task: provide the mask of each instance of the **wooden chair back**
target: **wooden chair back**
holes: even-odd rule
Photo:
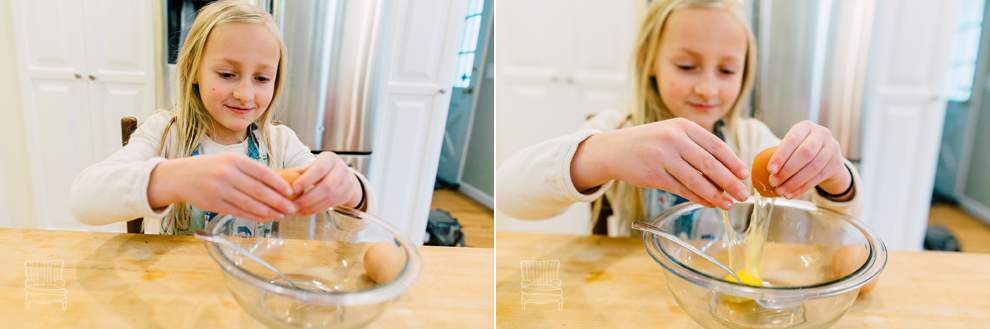
[[[126,146],[128,143],[131,136],[136,130],[138,126],[137,118],[132,117],[125,117],[121,119],[121,126],[122,146]],[[141,229],[143,218],[137,218],[127,222],[127,233],[142,233]]]

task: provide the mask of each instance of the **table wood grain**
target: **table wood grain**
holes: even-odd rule
[[[574,236],[497,231],[496,285],[496,321],[499,328],[700,328],[679,307],[668,289],[662,267],[649,256],[640,238],[612,238],[601,236]],[[859,296],[848,312],[833,328],[990,328],[990,255],[984,254],[940,252],[889,252],[886,266],[875,289]],[[563,307],[559,312],[556,304],[527,304],[523,310],[520,300],[520,261],[560,259],[559,277],[562,281]]]
[[[0,229],[0,328],[265,328],[262,324],[243,311],[227,289],[220,269],[208,255],[203,242],[193,237],[21,229]],[[424,262],[423,272],[417,283],[403,295],[397,298],[369,328],[486,328],[494,325],[494,249],[438,247],[418,247]],[[25,260],[64,260],[63,276],[68,299],[65,312],[60,304],[31,304],[29,310],[25,306]]]

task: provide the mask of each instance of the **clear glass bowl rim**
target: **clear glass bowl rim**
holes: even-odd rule
[[[814,203],[798,200],[777,199],[774,206],[784,206],[809,211],[820,211],[843,219],[858,229],[869,242],[869,256],[864,265],[849,275],[839,279],[810,286],[778,287],[757,286],[733,282],[714,277],[686,266],[670,255],[659,242],[663,239],[652,234],[643,233],[644,244],[650,256],[668,271],[694,284],[725,294],[763,300],[787,301],[826,297],[842,294],[858,288],[878,276],[885,266],[887,258],[886,248],[879,236],[873,230],[863,223],[845,214],[816,206]],[[699,203],[687,202],[667,209],[649,221],[653,226],[662,227],[663,222],[703,207]],[[753,204],[756,198],[751,197],[746,201],[735,204]]]
[[[409,289],[418,279],[422,270],[422,261],[417,249],[392,225],[376,217],[360,211],[345,207],[336,207],[340,210],[332,208],[327,211],[340,213],[371,222],[387,230],[406,253],[407,257],[405,267],[397,277],[389,282],[377,285],[371,288],[352,292],[330,294],[293,289],[274,284],[236,265],[220,251],[220,245],[214,242],[204,241],[209,254],[226,273],[233,276],[242,282],[267,293],[291,298],[301,301],[326,305],[357,306],[375,304],[387,301],[399,296]],[[236,217],[225,215],[220,215],[208,224],[207,231],[216,235],[220,235],[220,228]]]

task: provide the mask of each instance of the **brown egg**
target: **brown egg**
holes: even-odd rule
[[[836,279],[844,277],[854,272],[864,265],[868,257],[868,252],[862,245],[846,245],[837,249],[832,260],[832,273]],[[878,280],[878,276],[860,288],[860,293],[866,293],[873,289]]]
[[[276,174],[277,174],[284,180],[291,185],[301,174],[295,171],[286,169],[282,169],[280,170],[276,170]],[[299,192],[289,197],[289,200],[295,200],[303,192]]]
[[[364,265],[367,275],[374,281],[378,283],[385,283],[390,281],[399,275],[405,266],[406,258],[403,252],[399,247],[392,243],[384,241],[373,244],[365,253],[364,258]]]
[[[756,155],[753,164],[751,177],[754,189],[763,197],[781,197],[776,192],[769,182],[770,173],[768,169],[768,164],[771,157],[777,148],[776,146],[765,149]]]

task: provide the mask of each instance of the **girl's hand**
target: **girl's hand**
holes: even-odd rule
[[[322,152],[317,156],[316,160],[304,166],[286,169],[299,172],[301,176],[294,181],[292,185],[293,190],[297,192],[304,191],[308,186],[316,184],[313,188],[305,192],[295,200],[295,204],[299,210],[295,213],[300,216],[308,216],[335,206],[344,205],[351,207],[356,207],[363,197],[363,193],[359,180],[338,155],[332,152]]]
[[[571,163],[571,176],[575,186],[580,192],[614,179],[621,180],[638,187],[653,188],[665,190],[707,207],[719,207],[729,210],[734,202],[721,191],[727,191],[738,200],[743,201],[749,197],[749,192],[740,180],[750,176],[746,167],[727,145],[713,134],[690,120],[681,117],[608,132],[592,136],[580,144]]]
[[[297,209],[287,197],[293,194],[290,186],[270,169],[245,155],[237,154],[212,154],[176,159],[160,163],[152,172],[148,188],[148,199],[152,209],[178,202],[185,202],[197,208],[208,211],[233,215],[242,218],[260,222],[268,222],[272,219],[282,219],[286,213],[294,213]]]
[[[824,127],[809,121],[802,121],[791,128],[785,136],[781,143],[768,162],[768,169],[771,174],[769,181],[771,185],[776,187],[776,192],[788,199],[793,199],[817,185],[830,194],[839,194],[846,190],[851,183],[852,177],[844,165],[839,143],[833,137],[830,131]]]

